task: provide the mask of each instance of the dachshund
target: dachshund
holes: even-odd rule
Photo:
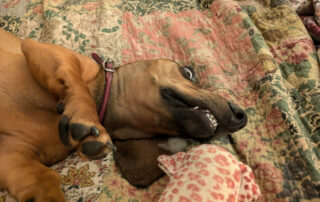
[[[32,39],[21,39],[3,30],[0,30],[0,181],[0,187],[4,188],[19,201],[66,201],[61,188],[60,176],[57,172],[47,167],[66,158],[71,152],[76,151],[83,158],[88,160],[102,158],[112,151],[123,175],[131,183],[137,186],[146,186],[160,176],[156,163],[156,158],[159,154],[167,152],[163,145],[168,138],[174,138],[185,137],[195,139],[202,139],[231,133],[241,129],[247,124],[247,117],[245,111],[235,104],[218,95],[201,88],[192,68],[181,66],[174,62],[166,59],[159,59],[139,61],[123,65],[112,70],[106,69],[90,58],[58,45],[37,42]],[[111,71],[110,91],[102,121],[97,114],[104,103],[104,99],[106,92],[106,70]],[[132,163],[136,157],[139,161]]]

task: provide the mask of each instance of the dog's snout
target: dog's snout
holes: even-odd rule
[[[247,124],[247,116],[245,111],[235,104],[231,102],[228,102],[230,109],[232,113],[230,120],[229,126],[228,128],[232,131],[230,132],[234,132],[241,129],[242,128]]]

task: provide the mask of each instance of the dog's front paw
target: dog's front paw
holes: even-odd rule
[[[59,122],[59,137],[63,144],[69,147],[77,148],[79,155],[85,158],[92,159],[98,159],[103,157],[107,155],[111,151],[115,150],[115,146],[113,144],[109,135],[106,131],[101,125],[100,123],[90,123],[90,121],[82,121],[82,123],[75,123],[66,115],[62,115],[62,116]]]

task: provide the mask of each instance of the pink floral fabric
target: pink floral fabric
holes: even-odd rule
[[[198,146],[186,152],[180,152],[170,156],[166,155],[163,155],[158,158],[160,168],[169,176],[170,180],[162,194],[159,200],[161,202],[168,202],[172,201],[176,202],[203,201],[209,202],[222,201],[237,201],[242,202],[257,201],[260,199],[261,195],[259,187],[256,183],[253,173],[250,167],[237,160],[236,158],[223,148],[215,145],[205,144],[204,145]]]

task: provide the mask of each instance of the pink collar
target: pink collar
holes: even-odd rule
[[[95,53],[92,53],[92,57],[105,71],[105,78],[106,84],[104,92],[103,100],[102,104],[100,108],[99,115],[99,119],[100,123],[102,123],[104,119],[104,116],[106,112],[106,109],[110,92],[111,83],[113,75],[114,69],[114,62],[108,58],[107,61],[103,61],[99,55]]]

